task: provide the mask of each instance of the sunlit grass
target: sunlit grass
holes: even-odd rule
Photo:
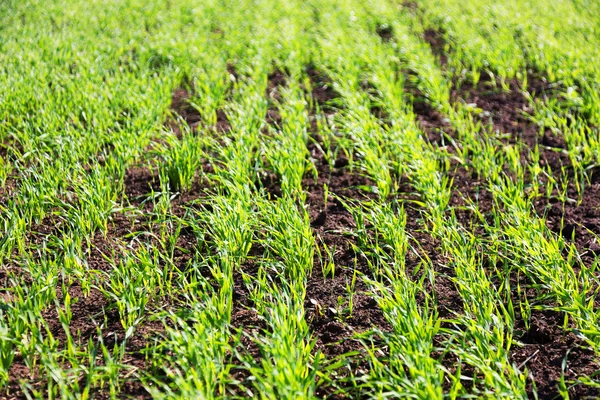
[[[598,126],[600,118],[597,3],[559,0],[551,8],[541,1],[489,3],[478,0],[424,0],[409,4],[384,0],[296,1],[90,1],[7,1],[0,5],[0,340],[0,384],[5,395],[32,398],[122,398],[131,388],[156,398],[315,398],[335,394],[352,398],[528,398],[537,392],[526,362],[516,365],[512,353],[520,344],[517,323],[529,325],[531,312],[553,309],[565,319],[560,328],[600,355],[597,262],[583,262],[582,250],[547,227],[545,217],[536,212],[535,202],[578,205],[600,160]],[[460,99],[460,84],[503,94],[516,85],[528,103],[528,119],[540,137],[550,131],[564,140],[568,163],[557,172],[542,163],[543,143],[533,148],[484,122],[481,106]],[[317,276],[327,285],[344,272],[349,278],[331,319],[350,328],[357,285],[371,298],[387,324],[337,338],[357,342],[359,349],[331,356],[320,343],[307,307],[322,315],[320,303],[306,298],[308,280]],[[315,230],[307,193],[311,184],[333,181],[351,173],[369,183],[353,189],[368,193],[368,197],[346,198],[324,186],[324,211],[334,202],[353,219],[347,231],[326,228],[322,234],[343,237],[355,253],[354,265],[338,265],[338,248],[328,246]],[[462,169],[490,193],[491,206],[484,211],[474,198],[456,206],[456,169]],[[418,101],[440,115],[447,127],[442,145],[430,142],[416,112]],[[435,286],[442,274],[463,304],[443,319]],[[560,381],[557,392],[566,397],[570,385],[598,386],[595,375]],[[186,92],[185,113],[173,109],[172,96],[177,90]],[[436,32],[444,48],[430,48],[423,33]],[[250,312],[257,326],[239,326],[236,315]],[[440,254],[443,264],[422,253],[423,247]],[[466,208],[473,216],[468,224],[457,215]],[[342,155],[348,165],[336,172],[336,162]],[[418,265],[408,264],[412,253],[421,255]],[[270,79],[274,74],[283,76],[277,87]],[[317,91],[329,91],[326,105]]]

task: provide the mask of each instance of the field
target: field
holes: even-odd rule
[[[406,398],[575,399],[600,397],[600,69],[600,3],[594,0],[423,0],[402,2],[398,0],[5,0],[0,4],[0,399],[210,398],[313,399]]]

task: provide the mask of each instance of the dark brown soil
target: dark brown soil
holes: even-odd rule
[[[124,181],[126,200],[143,213],[135,212],[129,217],[117,214],[113,216],[113,223],[118,237],[133,236],[141,232],[149,232],[159,235],[159,226],[152,220],[154,203],[150,195],[161,191],[158,175],[147,168],[141,167],[132,167],[127,170]],[[177,235],[173,257],[174,264],[181,270],[185,270],[187,264],[193,257],[198,242],[192,229],[185,224],[185,216],[196,207],[195,203],[205,198],[208,183],[199,178],[192,183],[191,189],[182,193],[169,193],[172,197],[170,215],[174,217],[183,219],[181,227],[175,222],[171,223],[170,233]],[[165,244],[152,239],[154,245],[164,248]],[[206,163],[203,168],[208,169]],[[128,222],[121,222],[124,218]]]
[[[6,207],[9,203],[9,199],[15,197],[15,193],[16,191],[15,187],[15,183],[12,178],[11,180],[10,178],[5,181],[4,185],[0,188],[0,207]],[[1,213],[4,214],[4,212]]]
[[[472,104],[482,111],[474,118],[482,124],[492,126],[492,134],[499,145],[523,143],[521,163],[531,162],[531,151],[537,144],[540,152],[540,164],[548,167],[560,179],[561,171],[566,171],[567,177],[572,178],[569,159],[562,151],[567,148],[564,140],[548,131],[543,132],[527,117],[532,110],[520,84],[516,81],[509,82],[509,91],[502,91],[498,85],[485,78],[475,86],[466,84],[452,91],[452,101]],[[526,367],[530,373],[529,391],[533,392],[533,381],[541,399],[553,399],[559,395],[557,385],[562,373],[562,364],[565,359],[564,377],[567,381],[586,376],[600,369],[599,360],[583,341],[562,328],[563,315],[559,313],[534,311],[529,322],[532,326],[527,330],[519,312],[515,328],[515,339],[523,343],[523,347],[513,346],[511,353],[514,364]],[[583,201],[579,205],[573,202],[563,204],[543,198],[536,201],[536,209],[540,216],[546,215],[548,226],[558,234],[575,243],[584,260],[591,264],[600,250],[596,237],[600,232],[600,186],[592,175],[591,183],[583,193]],[[493,200],[487,188],[486,178],[454,162],[449,174],[454,180],[452,197],[450,203],[459,221],[478,235],[484,234],[482,223],[469,209],[469,204],[475,205],[490,225]],[[414,103],[413,109],[420,125],[427,135],[430,142],[438,146],[447,146],[446,138],[456,138],[456,134],[442,115],[420,99]],[[527,90],[537,96],[552,94],[548,84],[543,79],[530,75]],[[574,398],[597,398],[600,394],[600,390],[576,384],[568,393]],[[434,33],[429,32],[425,34],[437,57],[444,45]],[[449,296],[459,299],[455,289],[450,284]],[[571,197],[577,198],[575,191],[570,189]],[[515,303],[520,300],[518,296],[513,299]],[[453,152],[452,146],[448,146],[448,151]]]
[[[361,352],[364,346],[355,339],[356,335],[374,328],[385,333],[390,332],[391,327],[360,276],[356,280],[352,311],[344,310],[348,302],[347,288],[356,269],[363,276],[374,278],[363,255],[355,252],[358,243],[355,237],[343,233],[356,230],[356,223],[342,202],[330,197],[328,203],[324,204],[324,184],[328,186],[330,192],[352,201],[368,201],[375,195],[360,189],[374,186],[374,182],[353,172],[345,156],[339,157],[332,165],[328,164],[316,146],[309,143],[308,147],[318,174],[318,179],[305,178],[304,183],[307,195],[307,203],[317,243],[325,244],[332,253],[336,271],[334,275],[320,276],[317,265],[327,263],[327,255],[323,253],[320,257],[315,259],[315,270],[308,281],[305,306],[312,330],[317,342],[317,348],[331,359],[343,359],[349,363],[349,367],[359,375],[368,372],[369,366],[362,355],[357,357],[346,357],[347,352]],[[429,259],[438,275],[433,288],[427,283],[428,290],[435,296],[441,318],[451,318],[457,310],[462,309],[462,302],[453,285],[447,278],[446,261],[439,251],[440,244],[427,234],[422,209],[414,203],[420,199],[410,185],[403,181],[397,192],[393,194],[393,199],[403,206],[407,217],[406,230],[410,234],[411,246],[406,261],[407,272],[412,275],[425,257]],[[324,109],[323,104],[335,104],[337,93],[331,91],[327,95],[319,94],[315,101]],[[320,391],[321,396],[330,398],[331,388],[327,383]],[[338,376],[343,387],[345,372]],[[367,225],[371,238],[375,227]],[[328,112],[336,111],[334,107],[329,107]],[[315,134],[317,142],[320,138]]]
[[[100,340],[110,349],[125,343],[125,363],[128,367],[142,371],[146,368],[147,362],[144,350],[146,346],[157,333],[163,331],[162,323],[145,321],[135,329],[134,335],[125,341],[125,332],[118,313],[113,302],[93,287],[87,295],[76,280],[68,289],[71,300],[71,308],[72,316],[69,325],[69,331],[76,345],[85,349],[90,342],[97,346]],[[114,257],[125,235],[129,233],[132,225],[129,219],[117,213],[110,224],[107,236],[97,232],[88,251],[87,263],[91,274],[96,270],[96,275],[100,280],[103,273],[109,273],[112,268],[104,256]],[[19,386],[19,379],[26,379],[37,390],[45,390],[48,378],[40,378],[39,372],[28,368],[22,358],[16,358],[9,371],[10,380],[8,386],[8,392],[12,398],[26,398]],[[50,306],[42,315],[44,324],[57,342],[59,350],[64,349],[67,341],[67,335],[58,318],[58,312],[55,306]],[[120,393],[139,399],[150,397],[135,374],[131,369],[125,369],[120,372],[124,376]],[[101,389],[93,388],[94,398],[110,398],[108,391]],[[57,298],[62,299],[62,291],[59,286],[57,290]],[[103,361],[100,355],[95,365],[102,365]],[[98,349],[99,355],[103,353]]]
[[[339,93],[335,90],[331,81],[326,75],[313,66],[308,66],[306,69],[306,73],[310,80],[311,84],[311,97],[313,100],[313,105],[317,105],[323,113],[328,114],[335,113],[336,99],[339,99]]]
[[[440,65],[444,68],[447,64],[448,60],[447,53],[448,55],[448,49],[446,49],[447,44],[444,36],[445,32],[442,30],[437,30],[429,28],[424,31],[423,38],[430,46],[433,53],[439,61]]]
[[[367,200],[371,194],[360,189],[373,186],[373,182],[351,170],[351,166],[344,155],[338,156],[333,165],[329,165],[323,155],[313,143],[308,143],[308,150],[318,175],[316,179],[311,176],[304,177],[303,184],[307,195],[306,202],[311,222],[315,235],[315,240],[320,249],[315,255],[314,270],[307,283],[305,306],[309,323],[317,342],[316,349],[324,353],[329,359],[360,348],[360,344],[351,338],[354,334],[376,327],[385,329],[389,326],[374,299],[367,295],[367,288],[361,277],[354,277],[355,270],[367,276],[371,276],[366,260],[352,248],[357,240],[348,234],[356,229],[356,224],[351,214],[341,201],[330,196],[325,205],[325,184],[331,194],[353,200]],[[313,68],[309,68],[307,72],[311,81],[313,101],[317,107],[327,113],[332,113],[336,111],[334,103],[339,96],[326,76]],[[329,260],[326,249],[331,253],[331,260],[335,267],[335,272],[329,272],[324,269]],[[353,277],[357,284],[348,293]],[[313,136],[319,141],[318,132],[314,131]],[[352,311],[348,308],[352,300]]]
[[[144,350],[164,328],[162,322],[145,320],[137,327],[133,335],[125,342],[125,333],[114,302],[96,289],[85,295],[76,280],[69,288],[72,316],[70,324],[70,332],[76,343],[84,348],[91,342],[97,344],[100,339],[109,349],[125,343],[125,357],[123,362],[129,367],[120,371],[124,377],[119,395],[135,398],[150,398],[138,376],[152,364],[147,358]],[[153,200],[149,194],[161,192],[160,180],[157,174],[146,167],[134,167],[127,169],[124,179],[124,204],[133,206],[134,210],[111,214],[106,234],[96,232],[86,253],[86,259],[90,274],[96,276],[96,284],[103,286],[103,274],[109,273],[113,268],[105,257],[116,261],[121,256],[120,249],[128,245],[137,246],[135,238],[139,233],[146,232],[158,233],[159,227],[153,221]],[[16,358],[9,371],[8,393],[15,398],[25,398],[19,387],[19,379],[27,379],[36,389],[43,390],[47,383],[46,378],[40,378],[38,371],[30,371],[22,359]],[[172,262],[183,271],[194,254],[197,240],[190,228],[173,226],[178,230]],[[62,222],[57,213],[50,212],[42,222],[35,227],[27,238],[27,244],[37,246],[48,241],[49,237],[62,235]],[[189,92],[178,88],[173,95],[174,112],[191,128],[200,121],[199,113],[186,103]],[[172,214],[180,218],[184,216],[191,201],[204,197],[202,182],[195,182],[190,191],[177,195],[172,202]],[[52,306],[44,312],[43,317],[49,331],[58,342],[61,349],[65,346],[67,336],[59,320],[56,307]],[[148,310],[164,310],[169,303],[168,299],[157,300],[160,306],[150,302],[147,306]],[[94,398],[109,398],[108,387],[103,389],[92,389]],[[151,238],[154,245],[165,249],[166,244]],[[181,134],[178,124],[172,124],[173,129]],[[61,289],[57,287],[57,298],[62,298]],[[220,119],[221,128],[226,128]],[[100,358],[96,364],[103,364]],[[101,337],[97,332],[101,327]]]
[[[315,252],[314,269],[306,284],[305,311],[312,334],[316,341],[315,351],[319,351],[331,359],[362,348],[352,335],[377,327],[388,327],[387,323],[375,301],[367,293],[367,288],[359,274],[352,292],[348,293],[346,287],[351,285],[355,269],[360,273],[371,275],[364,258],[353,250],[352,245],[356,241],[348,234],[357,227],[351,215],[341,201],[331,198],[332,194],[356,200],[368,198],[369,194],[359,188],[372,186],[372,182],[351,170],[348,159],[341,154],[333,165],[329,165],[317,147],[311,141],[308,145],[309,154],[318,174],[317,180],[310,174],[304,178],[303,184],[307,197],[307,206],[319,251]],[[253,308],[241,276],[237,275],[235,280],[234,299],[231,324],[234,329],[242,329],[247,336],[266,328]],[[326,76],[309,67],[307,74],[311,80],[311,91],[314,108],[329,113],[335,113],[334,103],[337,95]],[[333,275],[323,276],[322,263],[325,258],[323,243],[332,253],[332,259],[336,269]],[[266,177],[261,184],[274,197],[281,196],[278,178]],[[277,71],[269,76],[269,96],[276,95],[278,88],[286,82]],[[259,348],[249,337],[241,336],[245,353],[256,359],[260,356]],[[247,274],[256,273],[257,267],[253,265],[252,259],[260,256],[261,249],[253,248],[249,257],[250,261],[242,267]],[[329,187],[330,197],[328,203],[324,204],[325,184]],[[322,389],[321,396],[332,394],[330,389]],[[238,370],[236,377],[246,378],[247,374]],[[349,296],[352,296],[353,308],[349,310]],[[314,130],[314,136],[318,139],[318,133]]]
[[[529,101],[524,94],[524,90],[519,82],[514,80],[508,82],[509,90],[505,91],[496,83],[487,79],[483,79],[475,86],[468,84],[463,84],[460,89],[454,90],[452,94],[453,102],[462,101],[482,110],[475,118],[482,124],[492,126],[492,135],[498,135],[500,142],[514,145],[520,143],[525,145],[523,161],[530,159],[528,153],[538,145],[541,157],[540,164],[543,168],[547,165],[554,171],[559,172],[562,166],[570,167],[569,157],[562,153],[566,146],[563,139],[555,136],[548,132],[540,134],[540,128],[530,120],[529,114],[533,112]],[[548,85],[545,80],[531,74],[527,90],[531,93],[544,93]]]
[[[173,91],[171,105],[171,110],[172,116],[167,119],[166,126],[172,130],[180,140],[182,136],[181,125],[189,127],[192,133],[197,133],[201,126],[202,118],[200,113],[196,108],[191,105],[189,101],[192,96],[191,89],[182,86]],[[217,117],[216,125],[210,128],[216,132],[223,133],[230,131],[231,126],[225,113],[222,109],[216,111]]]
[[[145,167],[131,167],[126,170],[124,181],[125,196],[129,203],[133,205],[140,206],[141,204],[150,201],[150,192],[160,192],[161,190],[160,179],[158,174]]]
[[[552,231],[561,236],[569,243],[573,243],[582,257],[584,264],[591,265],[600,253],[600,241],[598,237],[600,233],[600,183],[593,175],[591,181],[587,186],[580,198],[574,189],[569,190],[567,194],[570,200],[566,203],[562,203],[552,198],[550,202],[544,199],[539,199],[535,204],[539,214],[545,216],[547,225]]]
[[[280,128],[282,124],[282,119],[277,106],[282,100],[281,90],[286,86],[286,76],[280,69],[276,69],[268,75],[267,80],[268,78],[266,93],[266,97],[269,101],[269,105],[266,117],[267,123],[277,128]]]
[[[377,35],[381,38],[383,42],[390,42],[393,38],[393,34],[394,34],[392,25],[386,24],[381,24],[376,27],[376,31]]]
[[[419,126],[423,132],[427,135],[428,142],[434,144],[438,147],[444,147],[448,145],[447,141],[447,137],[455,137],[455,133],[448,119],[440,112],[431,107],[428,102],[422,98],[413,96],[413,110]]]
[[[355,269],[368,276],[372,275],[363,256],[355,252],[352,246],[357,241],[348,234],[356,229],[356,224],[351,214],[339,200],[330,197],[327,204],[324,203],[324,185],[327,185],[331,194],[355,200],[368,199],[369,193],[363,192],[358,188],[373,185],[367,179],[349,171],[346,167],[331,167],[324,163],[324,158],[316,148],[311,148],[311,155],[315,161],[319,176],[316,181],[311,177],[305,178],[304,185],[306,189],[308,209],[315,235],[315,239],[321,249],[322,255],[316,254],[313,275],[308,279],[305,306],[307,316],[317,341],[317,349],[329,356],[339,355],[347,351],[360,349],[359,343],[351,340],[352,334],[376,327],[384,327],[388,325],[374,300],[366,295],[367,289],[360,275],[356,280],[353,297],[353,311],[346,316],[342,311],[348,304],[348,295],[346,285],[350,286]],[[328,259],[324,246],[332,253],[332,260],[335,266],[335,274],[324,277],[321,267]],[[335,165],[345,165],[341,158]]]
[[[557,387],[563,373],[568,388],[577,378],[590,376],[600,369],[600,360],[593,350],[587,346],[573,333],[567,333],[562,329],[563,317],[561,313],[549,311],[533,311],[530,321],[530,328],[518,339],[522,346],[514,346],[511,351],[512,361],[518,366],[525,366],[531,373],[527,388],[532,391],[534,381],[540,399],[552,399],[560,397]],[[575,385],[568,390],[570,398],[598,398],[600,394],[600,389],[581,385]],[[525,329],[524,325],[518,324],[515,329]]]
[[[196,131],[202,119],[199,111],[190,104],[189,101],[191,95],[188,89],[182,87],[175,90],[172,95],[171,108],[174,114],[174,118],[168,120],[167,124],[175,133],[180,139],[182,135],[180,124],[181,121],[188,125],[192,131]]]

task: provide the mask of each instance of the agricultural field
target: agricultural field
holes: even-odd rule
[[[593,0],[417,0],[7,0],[0,2],[0,399],[192,399],[237,398],[286,399],[599,398],[600,394],[600,22],[600,2]]]

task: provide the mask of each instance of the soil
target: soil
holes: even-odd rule
[[[167,128],[171,129],[180,140],[183,133],[181,130],[182,126],[188,126],[192,133],[197,133],[201,128],[202,118],[200,112],[190,104],[189,100],[192,97],[193,87],[182,86],[173,91],[171,102],[171,115],[165,124]],[[231,126],[225,113],[221,108],[216,111],[217,117],[217,121],[215,125],[209,128],[218,133],[225,133],[231,130]],[[228,72],[233,75],[235,71],[232,67],[228,67]]]
[[[308,278],[305,307],[310,325],[317,340],[317,349],[327,355],[339,355],[347,351],[360,349],[358,343],[348,341],[354,332],[362,332],[375,326],[383,328],[389,326],[373,299],[366,295],[368,290],[360,276],[356,281],[353,312],[347,316],[330,310],[339,310],[339,295],[343,298],[342,308],[348,305],[346,285],[352,281],[354,269],[367,276],[372,276],[365,259],[353,250],[352,244],[358,244],[348,233],[356,229],[356,224],[351,214],[339,200],[329,198],[327,204],[324,203],[324,187],[326,183],[331,194],[354,200],[368,199],[369,194],[358,188],[374,184],[366,178],[348,171],[348,166],[340,167],[327,165],[321,153],[315,147],[308,145],[319,175],[316,181],[310,176],[304,179],[307,196],[307,205],[316,242],[320,247],[321,257],[316,251],[313,274]],[[332,260],[335,266],[335,272],[324,277],[322,265],[327,259],[325,248],[332,252]],[[347,161],[341,156],[334,164],[345,165]],[[342,326],[340,319],[344,322]]]
[[[505,91],[500,88],[498,83],[492,81],[487,77],[483,79],[475,86],[465,83],[459,90],[455,90],[452,95],[454,101],[463,101],[483,110],[477,118],[481,123],[492,125],[492,133],[509,134],[508,138],[500,136],[501,142],[512,145],[519,143],[525,144],[523,160],[530,159],[530,151],[539,145],[540,157],[540,165],[544,167],[549,166],[553,172],[559,173],[562,166],[570,168],[570,161],[567,155],[561,152],[567,148],[563,138],[553,135],[549,130],[540,135],[540,128],[530,120],[529,116],[533,111],[529,102],[523,93],[523,89],[518,81],[512,80],[508,82],[509,90]],[[545,93],[548,84],[544,79],[531,74],[528,80],[527,91],[534,94]]]
[[[569,187],[566,194],[569,199],[566,203],[559,202],[555,197],[548,200],[540,199],[534,204],[539,215],[545,216],[548,228],[564,238],[566,242],[575,245],[584,265],[591,266],[600,254],[600,212],[600,176],[593,172],[581,196],[573,186]]]
[[[374,186],[374,182],[358,173],[344,154],[340,155],[333,163],[329,163],[315,143],[321,144],[315,121],[317,108],[327,115],[335,114],[338,95],[325,75],[311,67],[306,70],[311,82],[311,93],[314,105],[310,117],[313,122],[311,132],[313,140],[307,144],[310,159],[318,175],[316,179],[310,173],[302,180],[306,196],[306,204],[318,249],[315,253],[314,268],[306,283],[305,312],[312,336],[316,342],[314,351],[322,353],[331,361],[342,360],[356,374],[368,373],[368,364],[363,353],[363,346],[355,339],[355,335],[375,329],[385,332],[390,331],[390,326],[361,276],[373,277],[366,259],[352,248],[357,244],[355,237],[347,234],[356,229],[356,224],[350,212],[339,199],[332,198],[331,194],[350,200],[368,200],[375,195],[363,189]],[[404,205],[407,216],[407,229],[413,237],[415,248],[408,256],[407,267],[409,272],[415,270],[425,255],[442,271],[443,259],[437,250],[438,244],[425,233],[422,211],[411,203],[418,198],[405,183],[395,195],[396,199]],[[253,309],[241,277],[236,276],[232,322],[233,329],[241,329],[248,336],[266,327]],[[461,306],[448,279],[440,278],[435,283],[436,294],[443,314],[449,316]],[[317,393],[319,397],[336,398],[333,394],[339,385],[345,385],[344,379],[348,374],[346,367],[338,371],[338,381],[323,384]],[[260,352],[256,344],[246,336],[241,340],[244,352],[256,359],[260,357]],[[276,178],[271,177],[268,181],[263,181],[262,186],[275,198],[281,195]],[[270,75],[269,93],[276,93],[278,86],[286,83],[277,72]],[[329,249],[335,269],[333,273],[327,272],[324,264],[328,258],[325,248]],[[251,275],[256,272],[257,267],[248,261],[242,268]],[[352,293],[348,292],[355,270],[359,272]],[[253,249],[249,258],[260,257],[260,249]],[[240,369],[235,376],[240,380],[248,376]],[[325,205],[325,184],[330,192],[329,199]],[[352,295],[352,309],[347,308]],[[360,355],[348,357],[349,351]]]
[[[352,248],[353,239],[346,234],[356,227],[351,215],[341,202],[330,198],[328,205],[324,203],[324,184],[328,185],[330,193],[353,199],[367,198],[369,194],[358,189],[365,186],[372,186],[372,182],[349,169],[349,162],[345,156],[341,156],[330,166],[315,144],[311,142],[307,145],[310,157],[318,174],[318,178],[314,179],[311,173],[302,180],[307,196],[306,203],[317,244],[324,253],[323,243],[331,250],[335,269],[333,276],[324,276],[321,268],[324,257],[316,250],[313,273],[307,278],[305,304],[306,318],[316,343],[315,350],[324,354],[330,359],[363,348],[352,336],[377,326],[385,329],[388,325],[376,303],[367,293],[368,289],[359,276],[352,295],[353,305],[352,313],[343,309],[348,307],[347,285],[352,281],[354,268],[367,275],[371,275],[367,263]],[[234,329],[242,329],[247,336],[266,328],[253,308],[241,276],[237,274],[231,322]],[[310,66],[306,72],[311,80],[311,92],[314,105],[326,113],[333,114],[335,110],[333,104],[338,96],[325,76]],[[260,183],[274,199],[282,195],[277,177],[269,176]],[[279,70],[269,75],[268,93],[272,96],[277,94],[280,86],[286,83]],[[259,349],[253,341],[243,335],[242,342],[244,352],[256,359],[260,357]],[[251,261],[241,267],[250,275],[257,273],[257,268]],[[248,258],[261,257],[261,249],[253,249]],[[320,396],[330,396],[333,388],[321,388]],[[238,379],[248,377],[242,370],[235,372]],[[318,134],[313,123],[313,135],[318,143]],[[267,114],[267,122],[273,124],[272,120]],[[314,121],[315,115],[309,117]]]
[[[336,99],[339,99],[339,94],[334,88],[330,80],[325,74],[320,72],[316,67],[309,65],[306,69],[306,73],[310,80],[311,84],[311,97],[313,100],[313,105],[318,105],[321,111],[326,115],[335,113]]]
[[[528,331],[522,323],[516,325],[515,330],[525,330],[524,334],[517,339],[523,345],[512,347],[511,352],[511,358],[515,365],[519,366],[523,365],[530,371],[531,375],[528,381],[528,390],[532,390],[534,381],[540,399],[553,399],[559,397],[557,387],[562,374],[567,382],[591,375],[600,369],[600,361],[592,349],[587,346],[572,332],[566,333],[562,327],[564,322],[562,313],[550,311],[533,311],[530,320],[530,326]],[[569,389],[569,397],[578,399],[589,398],[598,398],[600,391],[596,388],[580,385],[576,385]]]
[[[86,295],[76,279],[68,289],[71,300],[71,310],[72,314],[69,331],[75,343],[82,348],[86,348],[89,343],[97,344],[100,340],[110,349],[123,343],[125,339],[125,332],[114,304],[99,291],[93,288]],[[87,261],[89,269],[98,271],[97,277],[101,277],[101,272],[109,272],[112,268],[103,255],[114,255],[127,234],[131,231],[132,221],[121,214],[114,214],[106,236],[98,232],[93,236],[91,245],[87,251]],[[162,323],[145,321],[135,329],[135,334],[125,342],[125,362],[129,367],[142,371],[147,363],[144,349],[154,335],[163,331]],[[46,379],[40,379],[38,371],[29,369],[22,358],[17,357],[9,370],[8,392],[13,399],[26,398],[19,385],[20,379],[27,379],[34,389],[44,391],[47,384]],[[66,333],[58,319],[58,312],[55,306],[50,306],[42,315],[44,324],[57,342],[59,350],[64,349],[67,339]],[[134,373],[122,380],[121,393],[137,399],[148,398],[148,394]],[[47,225],[42,225],[39,230],[46,233],[37,232],[35,242],[43,240],[53,234],[61,234]],[[99,399],[110,398],[108,391],[93,389],[93,396]],[[59,285],[56,292],[57,299],[63,299],[62,290]],[[103,365],[101,357],[96,360],[96,365]],[[121,373],[125,374],[131,370],[126,370]],[[100,328],[101,336],[97,333]]]
[[[393,38],[393,34],[394,34],[392,26],[387,24],[381,24],[376,27],[376,32],[383,42],[390,42]]]
[[[175,118],[168,118],[167,126],[171,128],[178,138],[182,138],[182,134],[179,119],[183,120],[183,122],[189,126],[193,131],[197,130],[202,119],[200,114],[189,102],[191,95],[190,91],[183,87],[182,87],[175,90],[172,95],[171,108]]]
[[[103,273],[110,273],[113,267],[104,257],[119,258],[119,249],[128,246],[137,246],[136,232],[157,232],[158,228],[152,221],[153,204],[150,193],[161,191],[158,173],[145,166],[132,166],[126,172],[124,179],[123,203],[139,210],[113,213],[110,217],[106,235],[96,231],[86,252],[87,266],[97,278],[96,284],[102,286]],[[85,349],[89,342],[96,344],[100,339],[109,349],[124,342],[125,334],[115,304],[96,289],[92,289],[88,295],[84,293],[76,279],[68,290],[72,300],[70,332],[77,344]],[[161,322],[146,320],[137,326],[133,336],[126,341],[124,362],[131,368],[121,372],[128,377],[122,379],[121,395],[141,399],[150,397],[137,376],[152,365],[143,350],[165,329]],[[46,383],[45,379],[40,379],[38,371],[31,371],[18,356],[9,369],[8,392],[13,399],[26,398],[19,385],[19,379],[27,379],[36,390],[44,390]],[[29,246],[38,246],[47,242],[51,236],[61,234],[62,219],[50,210],[49,214],[31,231],[26,240]],[[183,227],[177,239],[173,261],[180,270],[184,270],[195,251],[197,240],[191,229]],[[195,182],[190,191],[176,195],[172,202],[172,214],[182,218],[190,206],[190,202],[204,196],[202,182]],[[173,94],[173,105],[185,123],[192,127],[200,121],[199,112],[185,104],[190,93],[178,88]],[[49,331],[59,343],[59,349],[64,347],[67,337],[59,320],[56,306],[51,306],[42,315]],[[147,305],[148,310],[160,311],[169,306],[169,301],[157,299]],[[94,399],[110,398],[107,388],[93,390]],[[179,125],[172,124],[174,131],[180,135]],[[57,298],[62,299],[61,288],[57,287]],[[225,129],[228,125],[220,119],[220,128]],[[154,244],[163,248],[163,244],[153,240]],[[97,335],[100,327],[102,336]],[[99,359],[97,365],[103,362]]]
[[[424,41],[429,44],[433,53],[437,58],[441,66],[444,67],[447,65],[448,61],[447,55],[449,50],[446,47],[447,43],[444,37],[445,33],[443,30],[438,30],[429,28],[424,31],[423,36]]]
[[[528,330],[518,312],[515,328],[515,339],[524,345],[511,348],[511,359],[515,364],[527,367],[530,374],[528,387],[532,396],[534,382],[540,399],[553,399],[559,395],[557,386],[561,373],[562,364],[565,359],[565,379],[569,381],[581,376],[587,376],[600,369],[600,360],[581,339],[563,329],[563,313],[533,311]],[[502,91],[498,84],[485,77],[476,85],[465,84],[452,90],[451,101],[473,104],[482,111],[477,118],[483,124],[490,124],[493,133],[503,133],[497,137],[499,145],[523,143],[521,162],[531,161],[531,150],[538,144],[540,153],[540,165],[549,167],[555,177],[560,175],[563,168],[567,171],[567,178],[571,178],[569,158],[561,151],[567,148],[564,140],[548,131],[541,133],[538,127],[527,117],[532,111],[520,85],[516,80],[508,82],[509,91]],[[591,182],[584,192],[581,204],[570,202],[565,204],[543,198],[536,200],[535,207],[539,215],[547,217],[547,224],[550,229],[576,245],[586,264],[591,265],[600,251],[600,247],[595,238],[600,232],[600,185],[593,174]],[[484,234],[480,224],[466,206],[471,202],[489,219],[494,200],[486,187],[485,177],[480,176],[462,166],[452,163],[453,167],[448,172],[454,183],[450,205],[454,210],[459,221],[479,235]],[[413,109],[430,142],[438,146],[445,146],[451,154],[453,147],[447,144],[445,139],[457,137],[443,115],[422,102],[415,102]],[[527,90],[536,95],[551,95],[550,86],[542,79],[531,74]],[[600,390],[577,384],[568,391],[573,398],[599,397]],[[441,46],[437,41],[429,40],[435,54]],[[577,198],[574,188],[569,188],[572,197]]]

